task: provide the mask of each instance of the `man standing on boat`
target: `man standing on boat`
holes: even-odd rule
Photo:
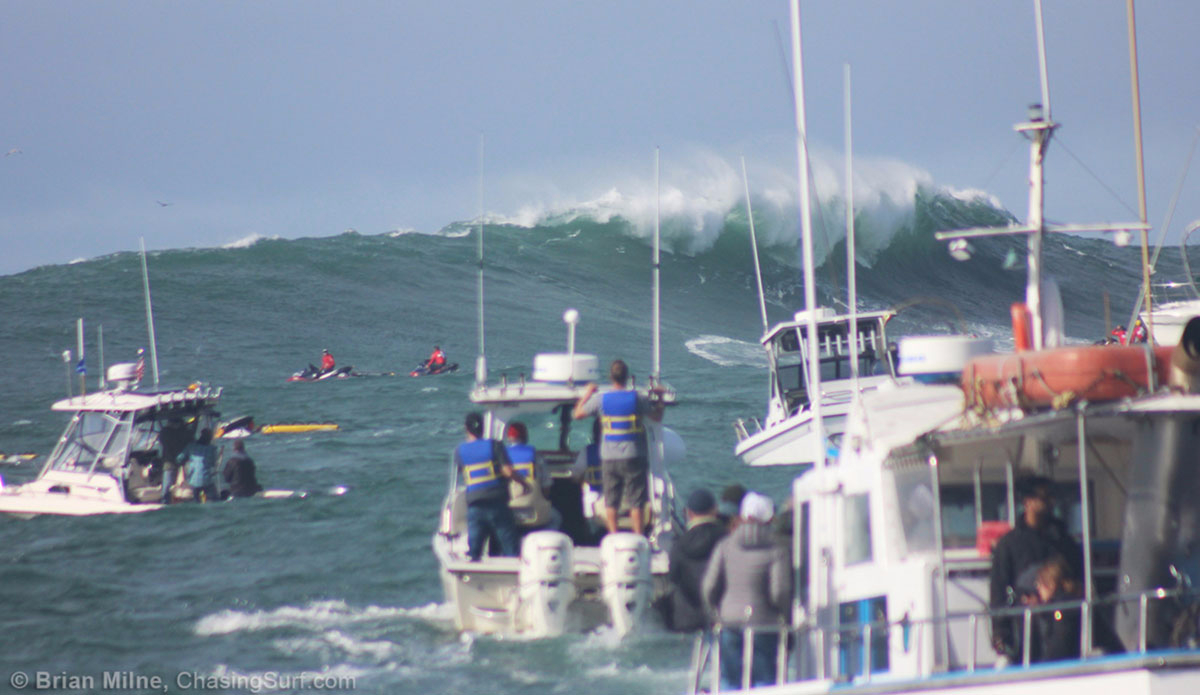
[[[162,470],[162,504],[171,504],[171,487],[175,484],[179,469],[178,458],[193,437],[193,432],[183,421],[179,416],[172,416],[162,427],[159,433],[159,443],[161,448]]]
[[[216,486],[216,466],[218,455],[217,449],[212,443],[212,430],[204,428],[195,442],[188,443],[180,457],[185,467],[188,483],[193,492],[193,500],[200,503],[217,501],[218,497]]]
[[[751,667],[750,682],[752,686],[775,684],[779,638],[778,627],[786,624],[793,594],[791,561],[787,547],[778,540],[771,526],[774,515],[774,504],[768,496],[749,491],[742,499],[739,512],[741,521],[735,530],[718,542],[708,563],[701,585],[701,599],[723,628],[719,637],[720,651],[721,690],[736,690],[742,688],[744,665]],[[750,664],[743,664],[745,628],[755,628]]]
[[[518,533],[509,502],[508,481],[514,481],[527,491],[531,485],[522,476],[516,475],[503,445],[492,439],[484,437],[483,418],[478,412],[471,412],[465,418],[466,440],[454,450],[454,463],[464,482],[467,507],[468,551],[471,562],[478,561],[482,557],[484,543],[491,535],[495,535],[500,545],[498,556],[513,556],[517,554]]]
[[[252,497],[263,489],[257,480],[255,463],[246,452],[244,442],[239,438],[232,443],[233,454],[225,463],[222,473],[224,479],[229,486],[230,496],[235,498]]]
[[[575,406],[573,413],[575,419],[598,415],[602,428],[602,440],[600,450],[605,506],[605,524],[609,533],[617,532],[618,509],[628,508],[633,532],[640,535],[644,532],[644,520],[643,508],[648,500],[648,447],[643,421],[647,417],[656,422],[661,422],[664,407],[661,400],[652,401],[628,387],[629,373],[627,364],[619,359],[613,361],[610,367],[611,390],[602,394],[597,394],[597,383],[589,384]],[[651,393],[661,393],[661,387],[654,387]]]
[[[1069,567],[1068,579],[1079,580],[1082,566],[1082,550],[1068,532],[1064,524],[1053,516],[1053,481],[1043,477],[1033,477],[1021,482],[1017,490],[1023,503],[1023,510],[1014,528],[998,540],[993,550],[990,577],[990,605],[993,610],[1023,606],[1036,591],[1034,579],[1038,567],[1053,556],[1062,555]],[[1020,618],[998,617],[992,620],[993,647],[997,653],[1014,661],[1022,657],[1023,622]]]
[[[710,627],[710,620],[706,614],[701,596],[701,584],[711,557],[718,542],[727,535],[727,524],[718,518],[718,504],[713,494],[707,488],[699,488],[689,495],[685,509],[686,517],[686,532],[673,543],[669,553],[668,577],[672,585],[667,612],[667,624],[670,629],[680,632],[693,632]]]
[[[331,372],[335,369],[336,365],[334,358],[326,348],[322,352],[322,360],[320,373],[323,374]]]

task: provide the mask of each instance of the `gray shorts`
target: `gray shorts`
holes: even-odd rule
[[[648,500],[647,476],[648,472],[648,462],[645,457],[628,459],[601,460],[602,481],[605,505],[611,509],[624,510],[643,507]]]

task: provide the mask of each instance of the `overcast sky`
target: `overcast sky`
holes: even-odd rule
[[[351,228],[371,234],[406,228],[428,233],[477,215],[479,134],[485,137],[485,208],[499,215],[585,201],[653,179],[653,148],[661,146],[663,183],[699,197],[693,178],[699,162],[721,161],[736,169],[738,154],[747,155],[752,189],[769,186],[767,171],[795,171],[790,98],[777,35],[788,40],[787,0],[450,1],[34,2],[0,0],[0,64],[4,65],[0,173],[0,274],[135,248],[143,235],[149,248],[223,245],[251,236],[327,236]],[[809,132],[813,147],[836,161],[843,148],[843,63],[852,66],[855,162],[889,163],[927,175],[934,185],[987,191],[1022,219],[1025,211],[1027,150],[1012,128],[1039,95],[1032,0],[808,0],[802,3]],[[1048,162],[1048,217],[1075,222],[1135,219],[1137,203],[1125,7],[1124,0],[1044,0],[1053,118],[1062,124]],[[1200,3],[1190,0],[1142,2],[1137,14],[1150,222],[1160,226],[1200,118]],[[1172,230],[1200,216],[1200,172],[1190,172]]]

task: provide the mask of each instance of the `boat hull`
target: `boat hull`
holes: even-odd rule
[[[1154,342],[1161,346],[1173,346],[1178,344],[1182,336],[1184,328],[1190,319],[1200,315],[1200,300],[1189,300],[1187,301],[1175,302],[1159,305],[1148,318],[1144,312],[1141,317],[1142,321],[1149,324],[1152,317],[1152,329]]]
[[[520,560],[514,557],[485,557],[475,563],[454,556],[449,539],[439,533],[432,543],[439,562],[439,574],[446,602],[453,607],[456,627],[460,631],[484,634],[514,634],[522,632],[517,616]],[[570,602],[567,631],[575,633],[590,631],[610,624],[609,612],[602,596],[600,569],[600,548],[577,546],[574,550],[573,582],[575,598]],[[663,596],[669,587],[666,552],[658,551],[651,555],[651,575],[654,598]]]

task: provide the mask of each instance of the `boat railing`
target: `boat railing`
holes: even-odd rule
[[[742,631],[741,690],[751,690],[754,635],[768,633],[777,633],[775,681],[767,685],[778,685],[794,680],[822,680],[871,682],[872,675],[886,670],[874,662],[876,650],[882,645],[886,655],[891,634],[903,635],[906,640],[919,639],[922,634],[945,635],[940,658],[935,661],[934,672],[958,672],[975,673],[979,665],[977,637],[981,620],[989,631],[993,620],[1019,620],[1020,654],[1008,666],[1028,669],[1037,657],[1032,653],[1034,618],[1045,613],[1079,611],[1080,637],[1079,651],[1073,659],[1081,663],[1099,655],[1093,648],[1093,626],[1098,623],[1097,612],[1125,604],[1137,613],[1137,643],[1125,646],[1125,653],[1143,654],[1162,645],[1150,645],[1148,626],[1152,603],[1172,601],[1183,611],[1188,605],[1196,605],[1200,594],[1183,585],[1174,589],[1157,588],[1135,593],[1106,596],[1089,600],[1084,599],[953,614],[923,619],[904,619],[890,622],[878,621],[831,628],[810,624],[797,627],[780,626],[736,627],[717,624],[711,629],[697,634],[693,647],[688,693],[715,692],[721,691],[721,632],[732,630]],[[965,662],[950,663],[948,638],[950,625],[964,623],[969,631]],[[814,652],[807,661],[816,673],[800,674],[796,664],[802,663],[803,650],[811,648]],[[711,678],[705,689],[706,674]],[[855,656],[860,663],[850,663]]]
[[[1185,281],[1167,281],[1153,284],[1152,291],[1156,305],[1175,302],[1192,301],[1200,298],[1191,282]]]
[[[747,427],[747,423],[745,419],[739,418],[733,424],[737,438],[739,442],[749,438],[751,434]],[[749,422],[753,424],[755,434],[764,430],[758,418],[750,418]]]

